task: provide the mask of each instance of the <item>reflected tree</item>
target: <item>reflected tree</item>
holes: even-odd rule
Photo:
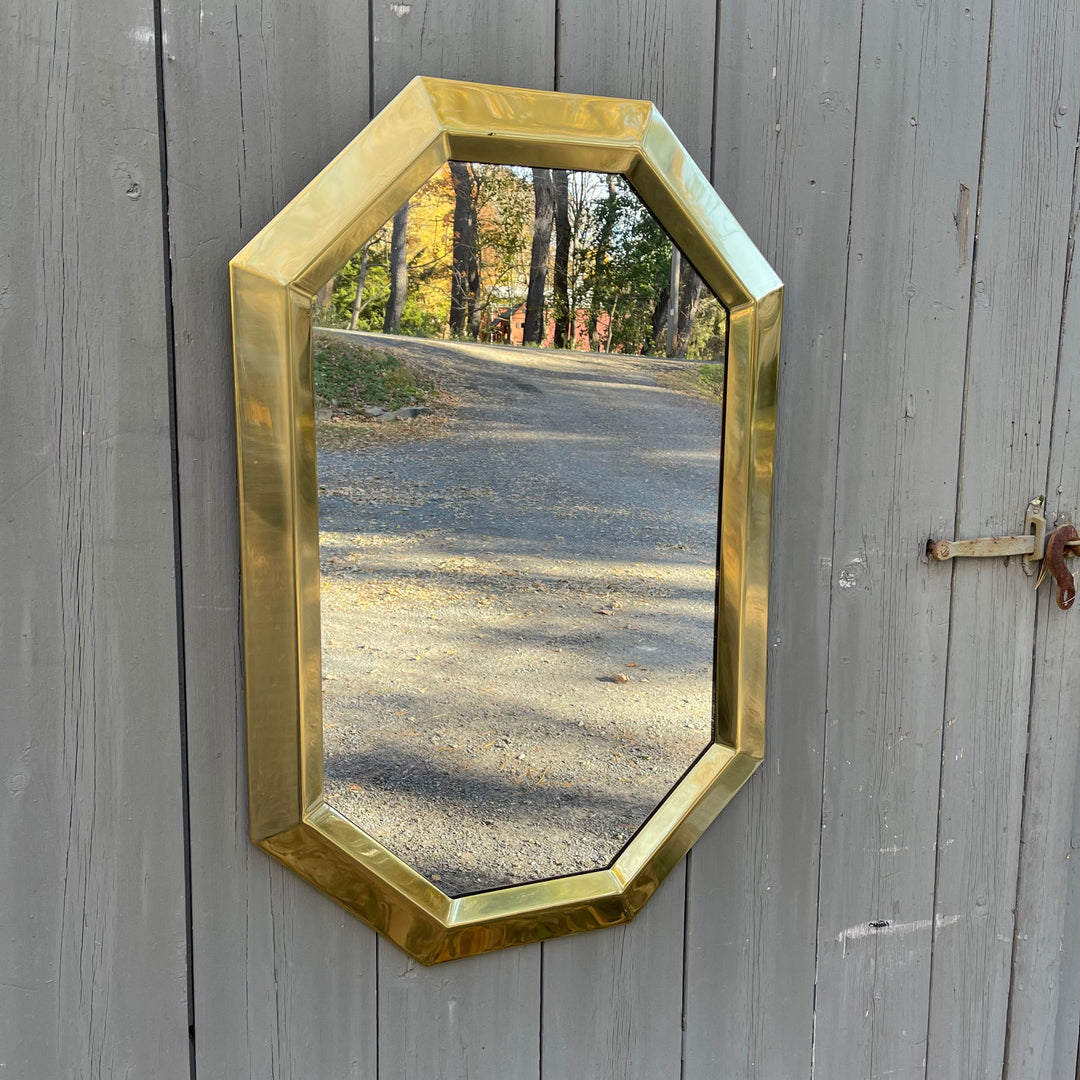
[[[554,323],[554,347],[566,349],[570,327],[569,264],[571,241],[569,210],[569,179],[567,170],[552,170],[554,193],[554,220],[556,239],[552,289],[552,307]]]
[[[391,244],[390,265],[390,294],[387,302],[383,327],[384,333],[395,333],[399,331],[408,288],[407,239],[409,203],[407,202],[394,214]]]
[[[607,193],[598,209],[599,230],[596,238],[593,259],[593,271],[589,282],[590,298],[588,318],[588,330],[590,345],[599,348],[598,325],[601,311],[607,311],[610,319],[609,310],[613,283],[611,279],[610,266],[611,254],[610,249],[619,208],[619,186],[615,174],[606,174]]]
[[[476,296],[479,283],[479,267],[477,255],[477,211],[478,185],[468,164],[452,160],[449,165],[454,196],[453,235],[449,329],[451,336],[462,337],[468,324],[471,337],[475,320],[477,334],[479,327],[479,316],[473,317],[476,310]]]
[[[700,278],[683,262],[674,294],[671,289],[672,249],[671,241],[622,175],[451,161],[435,174],[394,217],[355,254],[319,296],[331,305],[323,314],[352,329],[462,338],[523,341],[536,345],[687,357],[717,354],[717,339],[724,336],[713,306],[701,307],[706,296]],[[709,331],[694,331],[702,310]]]
[[[363,296],[368,270],[371,241],[370,240],[363,245],[360,254],[360,262],[348,326],[349,330],[357,330],[359,319],[363,306]]]
[[[674,355],[683,358],[687,357],[687,349],[704,286],[702,280],[690,264],[682,259],[682,280],[680,290],[677,329],[677,339]]]
[[[555,190],[550,169],[533,168],[532,172],[535,202],[535,211],[523,339],[526,344],[540,345],[544,336],[544,317],[546,278],[550,251],[551,235],[555,214]]]

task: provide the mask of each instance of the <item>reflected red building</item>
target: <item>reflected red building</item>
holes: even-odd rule
[[[521,303],[515,306],[504,308],[492,319],[487,331],[490,342],[522,346],[525,317],[525,304]],[[575,314],[573,339],[565,347],[587,352],[592,346],[589,330],[589,314],[586,309],[578,308]],[[610,317],[607,312],[603,311],[597,315],[596,327],[597,351],[605,351]],[[555,319],[549,315],[546,322],[542,347],[554,347]]]

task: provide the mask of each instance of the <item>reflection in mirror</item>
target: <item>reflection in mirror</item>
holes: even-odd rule
[[[451,896],[606,867],[711,740],[718,493],[726,314],[621,176],[453,162],[442,169],[366,243],[316,297],[314,343],[319,489],[325,791],[329,803]]]

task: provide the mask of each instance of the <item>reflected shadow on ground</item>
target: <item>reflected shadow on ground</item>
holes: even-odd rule
[[[455,383],[457,402],[450,427],[439,438],[319,452],[326,790],[330,803],[452,895],[606,866],[711,739],[716,516],[720,430],[720,409],[659,387],[641,359],[410,341],[408,350]]]

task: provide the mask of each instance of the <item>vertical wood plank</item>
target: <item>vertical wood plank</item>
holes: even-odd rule
[[[712,141],[712,108],[716,26],[716,0],[614,0],[601,4],[580,0],[564,0],[559,4],[560,34],[558,89],[567,92],[651,99],[700,167],[708,174]]]
[[[993,53],[988,84],[983,170],[978,200],[979,222],[957,534],[975,536],[1016,531],[1028,500],[1045,490],[1061,329],[1062,290],[1071,206],[1080,82],[1075,58],[1080,47],[1076,15],[1052,2],[994,9],[993,41],[1009,43],[1008,54]],[[1039,778],[1041,741],[1034,728],[1029,749],[1035,592],[1018,567],[971,559],[955,566],[941,778],[928,1067],[934,1074],[981,1078],[1001,1076],[1010,988],[1018,980],[1010,973],[1026,756],[1030,783]],[[1050,655],[1068,647],[1059,634],[1036,651],[1034,694],[1038,702]],[[1056,725],[1044,698],[1031,719]],[[1051,120],[1067,107],[1071,121],[1061,129]],[[1033,820],[1043,792],[1029,788]],[[1055,901],[1064,907],[1064,864]],[[1068,838],[1068,808],[1056,823]],[[1012,1075],[1051,1075],[1025,1067]],[[947,567],[929,567],[934,576],[948,576]],[[1038,177],[1036,198],[1025,177]],[[1071,769],[1064,786],[1071,791]]]
[[[675,870],[632,925],[594,935],[544,944],[542,1050],[543,1076],[552,1080],[574,1075],[602,1078],[645,1078],[679,1075],[681,1053],[685,863]],[[562,91],[652,99],[700,166],[708,173],[712,135],[712,95],[716,14],[713,0],[684,3],[624,0],[598,5],[579,0],[562,0],[560,5],[558,86]]]
[[[937,819],[949,606],[949,577],[927,567],[923,553],[927,531],[948,528],[954,516],[974,231],[963,194],[977,190],[986,74],[989,2],[960,5],[866,4],[863,11],[838,458],[818,924],[814,1059],[816,1075],[922,1077],[925,1071]]]
[[[542,1077],[549,1080],[580,1076],[596,1080],[651,1080],[680,1075],[685,876],[685,860],[673,871],[631,924],[576,937],[545,943],[542,1042]]]
[[[538,946],[450,962],[431,968],[423,968],[388,941],[379,940],[379,1080],[423,1080],[430,1077],[467,1080],[528,1080],[539,1076],[538,1039]]]
[[[187,1076],[189,1071],[184,851],[166,320],[152,6],[139,0],[118,0],[102,10],[64,1],[7,5],[0,48],[0,370],[0,867],[0,1063],[12,1077]]]
[[[1005,1075],[1012,1080],[1023,1076],[1072,1077],[1076,1074],[1080,1019],[1080,759],[1080,725],[1076,722],[1080,690],[1080,647],[1075,629],[1053,601],[1052,583],[1040,592],[1035,630],[1035,668],[1032,684],[1017,886],[1011,957],[1011,994],[1005,1050]],[[1013,159],[1024,163],[1038,156],[1038,176],[1046,196],[1030,208],[1038,216],[1030,229],[1030,256],[1022,249],[1016,291],[1046,289],[1040,310],[1016,312],[1017,318],[1039,320],[1036,340],[1046,344],[1032,358],[1048,382],[1056,365],[1055,407],[1048,439],[1047,506],[1061,518],[1080,522],[1080,434],[1071,413],[1080,412],[1080,307],[1077,302],[1076,228],[1080,213],[1077,164],[1080,157],[1080,74],[1074,60],[1080,45],[1080,21],[1074,11],[1048,6],[1042,19],[1032,19],[1020,41],[1030,40],[1029,83],[1029,119],[1021,128],[1030,134],[1021,147],[1011,144]],[[1058,122],[1048,128],[1043,121],[1048,114]],[[1055,270],[1064,286],[1053,287]]]
[[[1058,986],[1057,1014],[1054,1035],[1055,1050],[1051,1075],[1080,1078],[1080,958],[1080,877],[1080,752],[1075,757],[1076,768],[1073,784],[1074,807],[1068,844],[1069,850],[1063,855],[1067,866],[1066,877],[1066,900],[1062,929],[1060,975]]]
[[[1016,898],[1015,927],[1005,946],[1012,945],[1011,994],[1008,1004],[1008,1031],[997,1057],[1005,1056],[1005,1077],[1074,1077],[1080,1036],[1080,908],[1077,904],[1077,866],[1080,837],[1074,807],[1080,804],[1077,791],[1080,744],[1075,703],[1080,699],[1077,647],[1068,632],[1067,615],[1056,608],[1048,591],[1040,597],[1036,642],[1036,660]],[[1080,479],[1072,462],[1073,491]],[[1074,495],[1071,505],[1080,506]]]
[[[367,7],[243,3],[163,10],[192,820],[196,1042],[200,1075],[300,1077],[538,1077],[647,1077],[675,1075],[684,1039],[684,1077],[853,1076],[1075,1076],[1080,1005],[1080,791],[1076,653],[1067,619],[1009,565],[923,566],[915,553],[929,531],[961,534],[1012,531],[1027,498],[1047,487],[1049,509],[1080,515],[1080,476],[1070,411],[1080,402],[1075,260],[1079,16],[1068,4],[997,5],[981,190],[978,177],[990,5],[865,4],[864,24],[832,0],[725,1],[716,80],[715,178],[722,194],[788,283],[779,433],[771,631],[769,760],[632,926],[423,970],[248,844],[239,655],[235,471],[226,261],[368,119],[370,74],[381,105],[416,72],[653,98],[702,165],[710,161],[715,10],[707,3],[563,0],[555,71],[556,6],[374,1],[370,42]],[[24,1076],[188,1075],[183,845],[165,309],[152,7],[128,0],[84,10],[64,2],[49,11],[20,3],[0,40],[2,114],[13,119],[0,162],[0,759],[6,763],[0,824],[0,1062]],[[974,296],[968,295],[977,207],[981,212]]]
[[[528,1080],[539,1077],[540,1015],[540,946],[523,947],[428,968],[420,967],[388,941],[379,941],[378,1045],[380,1079],[422,1080],[432,1076],[460,1077],[472,1080],[500,1080],[506,1076]]]
[[[416,74],[541,89],[553,89],[555,22],[555,0],[524,4],[500,4],[492,0],[414,0],[406,3],[372,0],[374,41],[373,56],[375,109],[382,109]]]
[[[196,1050],[199,1076],[370,1077],[376,1074],[376,959],[374,933],[253,847],[247,837],[244,722],[239,651],[238,530],[227,262],[370,119],[367,10],[345,2],[303,6],[246,2],[165,6],[166,102],[178,406],[192,833]]]
[[[370,1001],[378,1009],[378,1080],[422,1080],[433,1076],[474,1080],[503,1080],[508,1077],[530,1080],[540,1077],[540,945],[528,946],[424,968],[387,940],[378,941],[379,980],[377,1000]]]
[[[786,283],[775,478],[766,762],[690,854],[689,876],[685,1078],[809,1076],[812,1058],[816,917],[832,544],[848,236],[860,29],[850,10],[817,1],[760,3],[736,1],[722,4],[716,93],[715,186]]]
[[[422,1080],[434,1076],[527,1080],[539,1075],[540,1009],[540,945],[529,946],[427,969],[414,964],[389,943],[379,941],[379,1076]],[[373,79],[376,108],[381,108],[416,74],[548,89],[554,84],[555,0],[526,5],[503,5],[490,0],[427,0],[401,4],[373,0]]]

